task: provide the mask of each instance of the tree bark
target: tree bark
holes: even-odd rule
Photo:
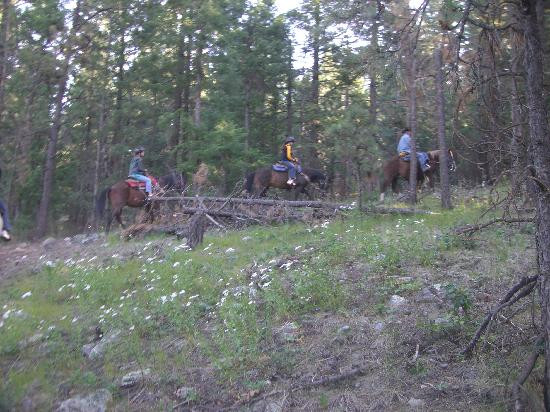
[[[445,107],[444,84],[444,79],[442,55],[442,49],[439,47],[434,50],[435,58],[437,98],[438,114],[438,132],[439,148],[441,152],[440,159],[440,167],[439,167],[441,186],[441,204],[444,209],[449,209],[452,207],[451,202],[449,176],[449,171],[448,150],[446,142],[445,123]]]
[[[536,232],[537,258],[538,268],[541,280],[541,289],[543,333],[545,345],[544,401],[546,410],[550,412],[550,228],[550,150],[550,138],[548,121],[543,92],[543,59],[542,50],[543,28],[542,22],[543,0],[522,0],[522,15],[525,43],[524,65],[526,72],[527,98],[529,126],[529,162],[530,184],[535,195],[536,213]]]

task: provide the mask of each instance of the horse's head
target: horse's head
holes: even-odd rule
[[[327,176],[325,174],[318,170],[314,169],[306,169],[308,170],[304,170],[304,171],[308,177],[311,183],[314,183],[318,184],[319,188],[324,191],[326,190],[328,182]]]
[[[163,188],[167,190],[171,190],[184,191],[186,188],[186,184],[187,180],[184,172],[174,170],[169,174],[160,178],[159,183]]]
[[[456,163],[454,153],[452,149],[448,149],[449,157],[449,170],[453,172],[456,170]]]
[[[438,167],[440,163],[441,150],[435,150],[427,152],[429,159],[430,165]],[[456,164],[453,151],[450,149],[448,149],[448,167],[451,172],[456,170]]]

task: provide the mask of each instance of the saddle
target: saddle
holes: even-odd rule
[[[128,186],[129,187],[133,189],[144,191],[146,187],[145,182],[142,182],[129,177],[125,180],[125,181]],[[147,176],[151,179],[152,186],[156,186],[159,184],[158,183],[157,179],[151,176]]]
[[[272,170],[278,172],[286,172],[288,171],[288,167],[285,165],[281,163],[278,162],[272,165]]]

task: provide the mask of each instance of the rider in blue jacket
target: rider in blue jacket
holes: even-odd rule
[[[397,149],[400,159],[406,161],[410,161],[411,143],[410,128],[405,128],[401,137],[398,144]],[[423,172],[425,172],[430,169],[428,153],[424,152],[417,151],[416,153],[418,161],[420,165]]]
[[[139,147],[134,150],[134,156],[130,164],[128,177],[132,178],[132,179],[144,182],[146,186],[145,190],[148,196],[150,196],[152,191],[152,182],[150,178],[146,176],[146,171],[143,166],[143,162],[142,160],[144,156],[145,150],[143,147]]]

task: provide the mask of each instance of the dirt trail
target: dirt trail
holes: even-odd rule
[[[126,260],[143,251],[144,243],[154,247],[158,243],[170,243],[166,239],[147,242],[146,240],[134,240],[130,242],[124,242],[108,243],[104,235],[94,233],[90,234],[81,234],[61,239],[49,238],[40,242],[13,242],[0,244],[0,285],[15,276],[37,273],[45,267],[68,261],[70,259],[75,262],[92,260],[95,264],[100,265],[110,260]]]

